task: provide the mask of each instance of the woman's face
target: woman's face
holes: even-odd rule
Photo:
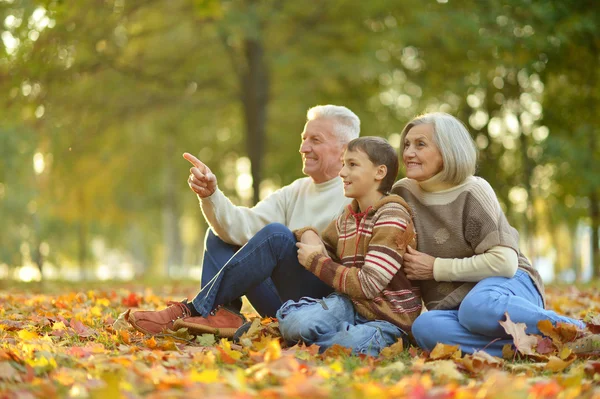
[[[405,136],[403,156],[403,160],[406,170],[406,176],[419,182],[427,180],[440,172],[443,167],[443,161],[441,153],[434,141],[434,129],[432,124],[423,124],[412,127]]]

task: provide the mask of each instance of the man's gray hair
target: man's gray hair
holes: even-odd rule
[[[410,121],[404,128],[401,135],[401,154],[404,154],[406,134],[415,126],[425,124],[431,124],[434,130],[433,139],[441,154],[443,162],[443,168],[440,173],[440,177],[443,182],[454,184],[456,185],[461,183],[468,177],[474,175],[476,169],[477,159],[477,148],[475,143],[464,124],[459,120],[453,116],[445,113],[437,112],[435,113],[430,113],[419,116]]]
[[[307,121],[309,121],[321,118],[329,118],[334,120],[334,132],[341,143],[345,145],[352,140],[359,137],[360,133],[360,120],[356,114],[346,107],[328,104],[330,105],[318,105],[311,108],[307,111]]]

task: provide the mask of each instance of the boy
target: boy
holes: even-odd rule
[[[396,342],[399,337],[405,339],[413,322],[421,311],[421,299],[417,288],[413,287],[401,269],[403,256],[408,245],[414,248],[416,237],[409,207],[401,197],[389,194],[398,171],[398,157],[392,146],[384,139],[377,137],[363,137],[350,141],[344,156],[344,165],[339,174],[344,182],[344,195],[354,199],[344,212],[327,227],[320,238],[314,229],[309,227],[295,231],[299,263],[337,291],[324,299],[302,298],[298,302],[288,301],[278,310],[279,328],[284,338],[290,342],[303,341],[308,344],[317,344],[323,350],[335,344],[350,348],[356,353],[376,355],[385,347]]]

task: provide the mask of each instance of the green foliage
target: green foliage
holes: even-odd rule
[[[410,117],[426,111],[448,111],[467,123],[481,149],[478,173],[492,183],[513,224],[526,236],[543,235],[563,224],[574,226],[587,217],[597,200],[600,183],[595,167],[600,156],[597,141],[599,11],[593,2],[503,0],[479,1],[377,1],[337,0],[321,2],[227,0],[103,1],[84,0],[77,2],[16,0],[0,3],[1,32],[4,46],[0,52],[0,89],[5,94],[0,111],[0,215],[4,227],[0,233],[0,264],[21,265],[27,257],[85,265],[95,263],[92,241],[99,236],[109,247],[131,253],[143,272],[147,266],[171,268],[199,262],[204,225],[195,197],[186,185],[189,164],[180,157],[186,151],[196,154],[218,175],[220,188],[236,202],[250,205],[252,201],[236,190],[239,157],[251,157],[256,192],[261,179],[280,187],[301,175],[298,146],[307,107],[321,103],[344,104],[361,117],[363,134],[395,138]],[[45,170],[37,176],[31,167],[35,153],[45,161]],[[526,192],[526,201],[515,201],[515,192]],[[51,249],[40,252],[41,243]]]

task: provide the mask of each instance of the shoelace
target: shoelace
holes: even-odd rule
[[[170,320],[173,322],[178,319],[187,317],[191,316],[191,312],[188,307],[184,303],[175,301],[168,301],[167,304],[169,306],[176,306],[180,308],[183,314],[182,316],[178,316],[174,319]]]

